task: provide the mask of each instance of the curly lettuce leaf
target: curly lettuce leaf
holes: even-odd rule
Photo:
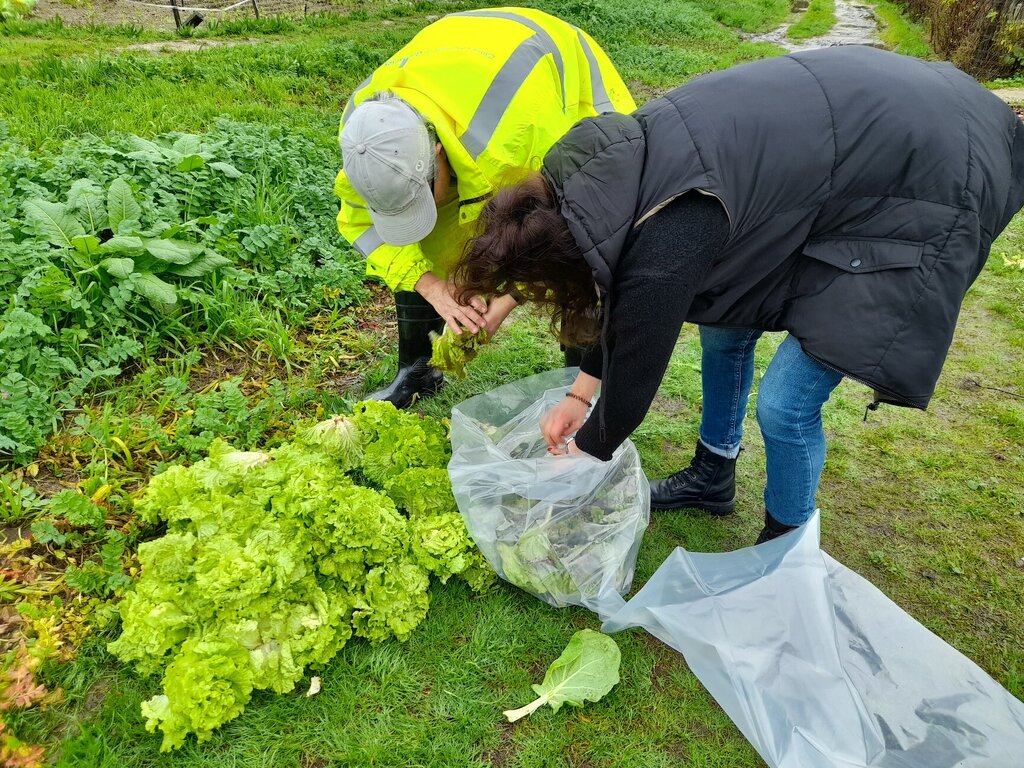
[[[352,619],[352,623],[355,634],[372,641],[378,641],[393,636],[404,642],[425,617],[429,606],[427,591],[429,580],[427,572],[413,562],[403,560],[372,569],[366,575],[366,581],[362,593],[356,597]]]
[[[318,448],[328,453],[347,469],[353,469],[359,466],[362,456],[362,444],[356,423],[350,418],[337,415],[299,431],[297,439],[309,446]]]
[[[489,338],[486,329],[481,329],[475,333],[464,331],[458,334],[453,333],[450,328],[446,327],[441,335],[431,332],[432,348],[432,355],[429,362],[431,366],[445,373],[453,375],[459,378],[465,378],[466,374],[465,369],[466,365],[476,357],[481,347],[488,342]]]
[[[478,549],[474,548],[468,555],[469,565],[456,576],[465,582],[471,590],[479,594],[485,594],[494,588],[499,581],[496,573]]]
[[[270,451],[236,451],[224,442],[214,442],[208,457],[190,467],[175,466],[151,480],[136,506],[146,521],[166,520],[167,533],[139,547],[142,576],[119,604],[123,633],[108,648],[143,674],[164,673],[164,691],[143,706],[150,727],[164,731],[164,749],[179,747],[189,732],[202,738],[241,712],[253,690],[291,691],[311,668],[328,663],[353,635],[371,640],[406,639],[427,614],[430,576],[446,580],[456,573],[478,591],[493,585],[495,576],[469,538],[456,507],[445,468],[449,455],[447,424],[400,411],[387,402],[358,404],[350,420],[339,416],[300,430],[296,439]],[[369,479],[377,488],[357,484]]]
[[[530,714],[547,703],[556,713],[563,704],[579,707],[586,701],[598,701],[609,692],[619,681],[620,652],[616,643],[610,636],[588,629],[584,629],[574,634],[565,650],[546,672],[543,682],[532,686],[538,698],[524,707],[503,712],[509,721],[513,722]]]
[[[439,578],[442,583],[446,583],[451,576],[463,572],[473,564],[471,555],[476,548],[467,531],[460,515],[456,512],[445,512],[440,514],[416,516],[409,520],[412,555],[417,564]]]
[[[397,510],[392,500],[384,494],[369,488],[350,485],[324,497],[325,505],[310,527],[318,571],[322,574],[336,577],[350,587],[358,587],[365,580],[368,569],[404,555],[408,549],[408,522]]]
[[[415,467],[387,480],[385,487],[389,496],[412,517],[458,511],[450,480],[446,467],[433,467]]]
[[[147,719],[146,728],[153,732],[158,726],[164,735],[161,751],[167,751],[181,746],[187,734],[195,732],[200,741],[208,739],[216,728],[240,714],[250,699],[253,688],[253,675],[248,652],[237,643],[220,640],[207,640],[196,638],[186,642],[179,653],[167,668],[164,678],[164,693],[142,703],[142,713]]]

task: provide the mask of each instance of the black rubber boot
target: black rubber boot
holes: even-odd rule
[[[564,354],[565,367],[579,367],[583,359],[589,350],[589,347],[569,346],[562,345],[561,348]]]
[[[395,297],[398,326],[398,373],[390,385],[367,396],[367,399],[390,401],[399,409],[407,408],[418,398],[431,396],[443,386],[443,374],[428,364],[432,351],[430,332],[440,333],[444,326],[444,321],[429,302],[417,293],[413,292],[396,292]]]
[[[798,527],[787,525],[778,521],[766,510],[765,513],[765,524],[756,541],[755,545],[763,543],[774,539]]]
[[[728,459],[711,452],[702,442],[698,441],[695,455],[689,467],[663,480],[650,481],[652,509],[661,510],[674,509],[683,507],[699,509],[718,516],[730,514],[735,510],[735,470],[736,458]]]

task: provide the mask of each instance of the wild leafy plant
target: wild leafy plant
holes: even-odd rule
[[[72,270],[79,289],[88,295],[99,281],[102,290],[114,285],[133,292],[146,300],[158,311],[167,312],[177,303],[177,287],[168,279],[201,277],[232,262],[202,244],[177,237],[194,222],[188,221],[176,226],[161,221],[144,228],[143,211],[127,181],[117,177],[104,191],[89,179],[79,179],[71,187],[64,202],[53,202],[38,198],[29,199],[23,205],[26,229],[57,248]],[[206,163],[202,154],[186,154],[173,149],[166,149],[178,169],[194,170]],[[222,163],[235,177],[239,171]],[[216,218],[195,223],[215,223]],[[183,138],[175,144],[189,150],[182,144]]]
[[[130,135],[84,136],[68,141],[58,154],[35,158],[14,140],[0,122],[0,350],[0,458],[28,459],[63,417],[101,382],[120,375],[131,362],[167,346],[194,348],[205,337],[217,343],[225,339],[273,336],[267,354],[288,357],[290,340],[275,334],[320,308],[340,309],[362,294],[362,263],[336,234],[331,179],[338,161],[326,147],[280,130],[222,121],[207,135],[175,134],[148,139]],[[188,452],[205,450],[214,435],[204,436]]]

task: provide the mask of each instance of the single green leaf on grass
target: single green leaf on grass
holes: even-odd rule
[[[117,257],[104,259],[99,264],[107,273],[116,278],[123,279],[129,277],[134,269],[134,260],[130,258],[118,258]]]
[[[620,652],[612,637],[589,629],[585,629],[575,633],[564,651],[548,670],[542,684],[532,686],[539,698],[522,708],[503,712],[509,721],[513,722],[530,714],[547,703],[556,713],[563,704],[582,706],[585,701],[597,701],[607,694],[619,681]]]
[[[177,296],[174,286],[168,283],[151,273],[145,272],[137,275],[134,280],[134,288],[137,293],[148,300],[159,310],[167,309],[176,304]]]
[[[139,255],[143,253],[145,249],[145,244],[141,238],[134,236],[128,236],[116,235],[105,242],[101,244],[101,249],[107,253],[119,253],[133,255]]]
[[[186,265],[176,265],[169,267],[168,271],[176,275],[183,277],[199,277],[209,273],[220,267],[228,265],[232,263],[230,259],[221,255],[208,250],[205,254]]]
[[[203,167],[206,163],[205,159],[200,154],[192,154],[183,157],[176,165],[176,169],[181,172],[190,172]]]
[[[169,239],[151,239],[144,241],[146,250],[157,259],[171,264],[182,265],[190,264],[204,251],[202,246]]]
[[[91,179],[79,179],[73,183],[68,194],[68,205],[72,208],[77,210],[89,232],[96,233],[108,227],[108,217],[102,191]]]
[[[39,199],[30,199],[23,204],[26,220],[34,232],[56,246],[74,248],[73,238],[86,234],[82,224],[74,214],[67,206],[61,203],[55,203]]]
[[[108,189],[107,198],[107,208],[109,227],[117,234],[120,230],[122,223],[132,221],[138,221],[141,216],[141,208],[135,199],[130,186],[124,179],[118,178],[113,181]]]

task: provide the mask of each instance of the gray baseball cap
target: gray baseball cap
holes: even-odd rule
[[[343,127],[340,140],[345,173],[355,189],[367,204],[376,230],[384,242],[394,245],[407,245],[421,241],[432,231],[438,217],[431,185],[435,149],[424,121],[418,113],[402,100],[393,96],[363,101],[354,109]]]

